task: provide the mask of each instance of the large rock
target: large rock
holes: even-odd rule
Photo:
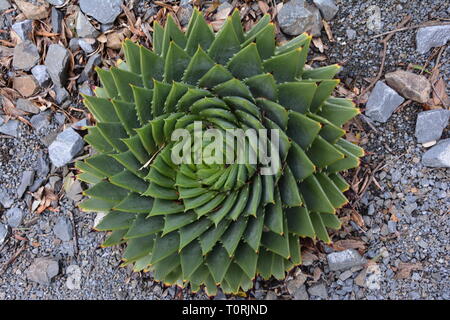
[[[323,299],[327,299],[328,297],[327,289],[323,283],[322,283],[311,286],[308,290],[308,292],[310,295],[317,296]]]
[[[0,0],[0,11],[2,11],[10,8],[11,6],[8,0]]]
[[[366,109],[365,114],[373,120],[381,122],[386,122],[395,110],[400,104],[404,102],[404,98],[402,97],[394,90],[381,81],[378,81],[371,93],[368,101],[366,105]]]
[[[425,153],[422,158],[422,164],[428,167],[444,168],[450,168],[450,138],[442,140]]]
[[[439,140],[442,134],[443,130],[447,127],[450,116],[450,110],[439,109],[435,110],[431,110],[422,112],[418,115],[416,124],[415,135],[419,143],[425,143]]]
[[[40,109],[30,101],[31,100],[19,98],[16,102],[16,108],[28,113],[37,114],[40,112]]]
[[[33,26],[32,24],[32,20],[25,20],[23,21],[17,22],[12,25],[12,29],[22,41],[31,40],[32,36],[32,30]]]
[[[439,47],[445,45],[450,39],[450,25],[443,25],[441,26],[434,26],[424,27],[419,29],[416,35],[416,39],[417,51],[422,54],[427,53],[431,48],[435,47]]]
[[[6,219],[7,223],[10,227],[15,228],[19,226],[22,222],[24,217],[24,213],[23,210],[17,207],[13,207],[13,208],[8,209],[5,214]]]
[[[16,0],[14,1],[21,12],[24,14],[27,19],[38,20],[44,19],[48,17],[49,13],[49,4],[45,2],[43,1],[45,0],[37,0],[33,1],[33,3],[28,1],[22,0]]]
[[[27,170],[23,172],[20,185],[18,186],[16,194],[17,194],[17,198],[19,199],[21,198],[28,187],[29,186],[33,183],[34,179],[35,171],[33,170]]]
[[[36,282],[43,285],[49,285],[51,281],[59,272],[59,267],[58,262],[52,259],[48,258],[37,258],[26,271],[27,278],[32,281]]]
[[[51,13],[51,17],[52,31],[55,33],[61,33],[62,31],[62,21],[64,17],[64,14],[59,10],[53,7],[52,6]]]
[[[87,15],[91,16],[102,24],[106,24],[113,23],[117,17],[122,11],[121,4],[122,6],[122,0],[80,0],[79,3],[81,10]]]
[[[284,33],[295,36],[312,29],[314,25],[315,17],[312,12],[305,8],[304,4],[304,0],[292,0],[284,4],[278,15],[278,20],[280,27]]]
[[[363,265],[365,262],[364,258],[354,249],[349,249],[342,251],[338,252],[334,252],[327,255],[328,264],[331,271],[345,270],[354,267]]]
[[[52,163],[57,167],[63,166],[71,161],[82,149],[84,145],[83,140],[80,135],[71,128],[69,128],[58,134],[58,135],[53,143],[49,147],[49,156]]]
[[[17,138],[18,137],[19,121],[17,120],[9,120],[7,123],[0,115],[0,133],[7,135],[9,135]]]
[[[317,8],[313,5],[306,3],[305,4],[305,8],[306,8],[313,14],[314,18],[312,25],[312,26],[309,31],[312,36],[314,37],[319,36],[321,35],[321,31],[323,27],[322,18],[321,14],[318,8]]]
[[[54,84],[61,86],[64,86],[67,81],[67,76],[68,78],[67,71],[68,71],[70,54],[68,50],[62,46],[58,44],[51,44],[48,49],[47,55],[45,61],[45,65],[47,66],[47,70]]]
[[[404,97],[411,100],[421,103],[425,103],[428,101],[432,89],[429,81],[426,77],[402,70],[399,70],[394,72],[388,73],[385,76],[386,81],[389,86],[395,90]]]
[[[319,9],[323,16],[325,20],[330,20],[335,16],[338,11],[338,7],[336,5],[334,0],[313,0],[313,2]]]
[[[30,41],[26,40],[16,45],[14,50],[13,63],[13,67],[16,69],[28,71],[38,63],[40,58],[39,52],[36,46]]]
[[[78,12],[76,24],[77,37],[83,37],[94,38],[98,36],[99,35],[99,31],[97,31],[86,17],[82,12]]]
[[[19,92],[23,97],[29,97],[33,95],[37,92],[39,88],[39,84],[33,76],[29,75],[25,75],[23,76],[14,78],[13,81],[13,88]]]

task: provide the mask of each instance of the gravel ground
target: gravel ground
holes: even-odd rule
[[[363,160],[363,167],[375,168],[380,164],[382,169],[374,175],[379,186],[372,184],[362,198],[354,204],[363,217],[364,227],[359,227],[352,221],[344,222],[344,229],[334,234],[333,240],[350,239],[362,244],[360,251],[369,263],[342,272],[330,270],[326,257],[334,249],[321,244],[313,256],[305,256],[303,266],[290,274],[285,281],[261,281],[258,277],[248,297],[256,299],[450,299],[449,255],[450,249],[450,180],[449,169],[432,169],[421,166],[420,159],[425,149],[416,142],[414,135],[415,121],[422,106],[411,104],[396,113],[384,124],[369,126],[360,118],[365,130],[361,134],[361,142],[368,154]],[[5,299],[208,299],[204,293],[193,294],[175,287],[167,287],[153,281],[150,274],[136,274],[129,267],[120,268],[122,247],[104,248],[99,247],[106,234],[92,231],[96,214],[79,212],[74,201],[65,194],[62,184],[69,171],[66,167],[57,170],[50,165],[47,154],[48,145],[61,130],[65,120],[62,113],[49,113],[49,121],[39,130],[32,129],[21,122],[19,126],[17,139],[0,135],[0,194],[4,199],[11,198],[13,207],[20,207],[25,213],[23,223],[11,233],[0,247],[0,300]],[[411,26],[439,17],[450,17],[450,8],[447,0],[413,1],[395,0],[381,1],[355,1],[337,1],[339,12],[330,24],[336,42],[329,42],[324,31],[322,37],[325,46],[326,64],[339,62],[345,66],[339,76],[348,87],[367,85],[366,79],[375,76],[379,67],[381,46],[373,36],[393,29],[407,13],[412,16]],[[33,196],[27,192],[21,199],[17,198],[16,191],[26,170],[41,170],[42,162],[51,168],[44,185],[56,195],[51,206],[57,210],[45,210],[39,215],[29,213],[34,203]],[[421,56],[415,51],[415,29],[398,33],[390,40],[386,58],[386,72],[405,67],[409,64],[424,65],[432,52]],[[58,262],[59,271],[49,284],[39,284],[27,279],[27,270],[36,258],[49,257]],[[372,4],[381,8],[381,30],[371,31],[367,25],[369,14],[367,10]],[[444,63],[440,69],[448,85],[450,76],[450,50],[448,46],[441,59]],[[62,240],[55,234],[63,216],[66,228],[74,230],[67,240]],[[0,16],[0,29],[9,30],[14,20],[14,12]],[[153,7],[146,2],[135,13],[140,16],[156,13]],[[0,209],[0,222],[6,222],[6,209]],[[357,31],[354,39],[348,39],[348,29]],[[12,71],[2,70],[7,77],[14,76]],[[8,39],[5,34],[0,33],[0,39]],[[220,292],[216,299],[225,299]],[[449,137],[448,128],[443,137]],[[227,299],[243,299],[228,296]],[[73,102],[79,101],[74,95]]]

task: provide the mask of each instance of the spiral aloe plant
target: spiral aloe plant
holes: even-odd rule
[[[95,97],[84,96],[86,106],[96,119],[96,125],[89,127],[85,140],[97,151],[94,155],[76,164],[80,172],[78,178],[92,186],[84,192],[89,198],[79,205],[84,210],[108,213],[96,228],[103,231],[113,231],[102,245],[109,246],[125,243],[124,266],[133,262],[135,271],[151,270],[155,278],[168,284],[188,285],[194,292],[204,284],[209,295],[214,295],[219,285],[227,293],[250,289],[255,275],[284,279],[286,271],[301,263],[300,238],[305,237],[331,242],[326,228],[338,229],[341,225],[335,211],[347,202],[343,192],[349,187],[339,172],[356,167],[363,152],[361,148],[345,140],[342,125],[359,112],[351,101],[330,96],[339,81],[332,79],[340,67],[335,65],[313,69],[305,67],[311,37],[303,34],[281,46],[276,46],[274,25],[267,14],[248,32],[243,31],[238,11],[228,18],[219,32],[214,33],[199,11],[194,11],[186,32],[182,32],[169,14],[164,27],[154,23],[153,51],[126,40],[123,46],[126,61],[109,70],[97,69],[102,86],[97,88]],[[261,165],[247,162],[236,164],[174,163],[170,154],[175,145],[170,136],[176,129],[183,128],[191,132],[196,121],[201,121],[203,127],[224,130],[232,128],[279,130],[278,157],[281,165],[273,175],[261,175]],[[201,143],[202,151],[208,143]]]

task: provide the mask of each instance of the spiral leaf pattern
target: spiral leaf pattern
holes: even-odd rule
[[[343,193],[349,186],[338,172],[357,167],[364,150],[344,139],[343,124],[360,112],[351,101],[330,96],[339,81],[332,79],[340,67],[335,65],[313,69],[305,67],[311,37],[303,34],[281,46],[276,46],[274,25],[267,14],[248,32],[243,31],[238,11],[228,18],[219,32],[214,33],[199,11],[194,11],[186,33],[180,31],[170,14],[164,27],[154,23],[153,50],[149,50],[128,40],[123,43],[125,62],[109,70],[97,69],[102,86],[97,88],[95,97],[84,96],[85,104],[96,120],[96,125],[89,127],[85,139],[96,151],[95,155],[76,163],[79,179],[91,185],[84,193],[88,198],[78,205],[85,211],[108,212],[96,229],[111,232],[103,245],[110,246],[125,243],[124,265],[134,264],[134,271],[151,270],[157,280],[169,284],[188,285],[195,291],[204,285],[209,295],[214,295],[219,285],[227,294],[252,288],[254,276],[285,278],[285,272],[302,263],[300,238],[305,237],[330,242],[326,228],[341,228],[335,211],[348,201]],[[170,155],[175,143],[170,138],[175,129],[183,128],[192,133],[195,121],[201,121],[204,128],[229,129],[276,129],[280,132],[278,158],[281,164],[275,175],[262,175],[260,165],[246,162],[238,164],[174,163]],[[202,151],[208,143],[201,143]]]

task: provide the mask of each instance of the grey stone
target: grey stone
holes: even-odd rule
[[[37,114],[40,112],[40,109],[36,106],[30,101],[26,99],[20,98],[16,101],[16,107],[19,109],[28,113]]]
[[[68,71],[70,54],[68,50],[62,46],[58,44],[51,44],[48,49],[47,55],[45,61],[45,65],[47,66],[48,70],[47,70],[52,80],[55,85],[64,86],[67,81],[67,76],[68,78],[67,71]]]
[[[121,5],[123,1],[121,0],[80,0],[79,3],[81,10],[87,15],[91,16],[102,24],[106,24],[113,23],[117,17],[122,11]]]
[[[65,2],[67,0],[45,0],[50,4],[56,6],[62,6]]]
[[[35,174],[34,170],[27,170],[23,172],[20,184],[18,188],[17,189],[17,198],[20,199],[23,195],[27,188],[28,187],[33,183]]]
[[[40,152],[37,157],[36,170],[35,180],[32,186],[29,187],[30,192],[35,192],[45,181],[49,172],[49,165],[47,157],[41,152]]]
[[[8,235],[8,226],[3,224],[4,223],[0,223],[0,245],[2,245],[6,239]]]
[[[64,16],[64,14],[59,10],[53,7],[52,6],[51,13],[51,17],[52,29],[54,33],[61,33],[62,29],[62,20]]]
[[[68,289],[73,290],[77,290],[81,289],[81,277],[82,275],[80,267],[77,265],[71,265],[66,269],[66,273],[68,276],[66,281],[66,285]]]
[[[428,167],[441,167],[450,168],[450,138],[447,139],[442,140],[437,144],[427,151],[422,157],[422,164]]]
[[[18,36],[22,41],[31,40],[33,25],[33,24],[32,20],[22,20],[24,21],[17,22],[12,25],[12,29]]]
[[[396,233],[397,229],[397,223],[394,221],[390,220],[389,222],[388,220],[388,225],[387,225],[389,233],[393,234]]]
[[[321,283],[310,287],[308,290],[308,292],[310,295],[319,297],[323,299],[327,299],[328,297],[327,289],[323,283]]]
[[[28,71],[38,63],[40,58],[39,52],[36,46],[30,41],[26,40],[16,45],[14,50],[13,63],[13,67],[16,69]]]
[[[351,29],[347,29],[346,32],[347,38],[350,40],[352,40],[356,38],[357,34],[355,30]]]
[[[81,130],[90,125],[90,123],[87,118],[84,118],[77,122],[73,124],[72,123],[72,128],[74,128],[76,130]]]
[[[192,14],[193,10],[193,9],[192,5],[188,4],[182,4],[184,5],[180,5],[180,7],[177,13],[177,17],[179,21],[182,26],[186,26],[188,24]]]
[[[2,11],[10,8],[11,6],[10,2],[7,0],[0,0],[0,11]]]
[[[50,122],[49,121],[49,117],[48,112],[44,112],[33,116],[32,118],[31,116],[30,122],[35,130],[38,131],[43,128],[49,126]]]
[[[56,237],[63,241],[68,241],[72,239],[73,235],[73,229],[71,224],[69,220],[65,217],[60,217],[57,221],[53,229],[53,231]]]
[[[87,81],[80,85],[79,88],[79,93],[82,94],[89,96],[93,96],[93,92],[88,82]]]
[[[100,53],[93,54],[95,55],[90,56],[80,76],[77,81],[78,83],[82,83],[88,80],[90,76],[94,69],[94,67],[100,65],[101,61],[101,57]]]
[[[94,27],[82,12],[78,12],[76,24],[76,30],[78,37],[83,37],[94,38],[98,36],[99,35],[99,31],[94,28]]]
[[[398,94],[391,88],[381,81],[378,81],[371,93],[368,101],[366,107],[365,115],[375,121],[386,122],[398,106],[399,106],[404,102],[404,98]]]
[[[438,109],[440,110],[431,110],[422,112],[418,114],[415,131],[415,135],[419,143],[425,143],[439,140],[442,134],[443,130],[447,127],[450,117],[450,110]]]
[[[38,283],[42,285],[49,285],[51,281],[59,272],[59,266],[58,262],[50,258],[36,258],[30,266],[26,271],[27,278],[32,281]]]
[[[55,113],[54,118],[59,125],[63,125],[65,122],[66,117],[65,117],[64,113],[60,112],[56,112],[58,113]]]
[[[271,291],[268,291],[266,295],[265,300],[278,300],[278,298],[275,292]]]
[[[365,262],[364,258],[354,249],[348,249],[346,250],[332,253],[327,255],[328,264],[331,271],[345,270],[357,266],[362,266]]]
[[[314,6],[307,3],[305,3],[305,8],[307,9],[313,14],[314,18],[312,25],[312,26],[309,31],[312,36],[314,37],[319,36],[321,35],[321,31],[323,27],[322,18],[320,11]]]
[[[325,20],[329,21],[330,20],[335,16],[338,11],[338,7],[336,5],[334,0],[313,0],[313,2],[319,9],[322,14]]]
[[[17,207],[13,207],[13,208],[8,209],[5,214],[6,219],[7,223],[10,227],[15,228],[19,226],[22,222],[24,217],[24,213],[23,210]]]
[[[56,94],[55,100],[57,104],[61,104],[68,99],[69,95],[69,92],[64,88],[57,85],[56,84],[53,88]]]
[[[305,285],[303,285],[296,289],[292,296],[296,300],[309,300],[309,296]]]
[[[83,140],[79,134],[75,132],[72,128],[68,128],[59,134],[49,147],[49,156],[52,163],[57,167],[63,166],[71,161],[83,148],[84,144]]]
[[[4,118],[3,120],[1,116],[0,119],[2,119],[2,122],[0,122],[0,133],[12,136],[17,138],[18,136],[19,121],[17,120],[9,120],[8,122],[4,122]]]
[[[408,99],[422,103],[426,103],[428,101],[432,89],[429,81],[426,77],[409,72],[401,70],[397,70],[397,71],[385,74],[386,83],[404,97]]]
[[[89,54],[93,52],[97,49],[98,45],[96,39],[92,38],[81,38],[83,39],[79,39],[78,43],[82,50],[87,54]]]
[[[315,17],[312,12],[305,8],[303,0],[292,0],[284,4],[282,8],[278,14],[278,20],[280,27],[284,33],[295,36],[307,31],[311,30],[314,25]]]
[[[77,38],[72,38],[71,40],[70,38],[69,44],[69,48],[71,51],[75,51],[79,49],[80,48],[79,41],[81,39]]]
[[[49,85],[51,81],[50,77],[47,71],[47,67],[44,65],[37,65],[31,69],[31,72],[41,87],[45,87]]]
[[[5,208],[10,208],[14,202],[14,200],[13,199],[9,197],[8,192],[7,194],[6,190],[0,189],[0,204]]]
[[[427,53],[431,48],[435,47],[439,47],[445,45],[450,39],[450,25],[443,25],[441,26],[434,26],[424,27],[419,29],[416,35],[416,39],[417,51],[421,54]]]
[[[351,276],[352,278],[353,272],[351,270],[347,270],[343,272],[339,275],[339,280],[344,281],[350,278]]]

